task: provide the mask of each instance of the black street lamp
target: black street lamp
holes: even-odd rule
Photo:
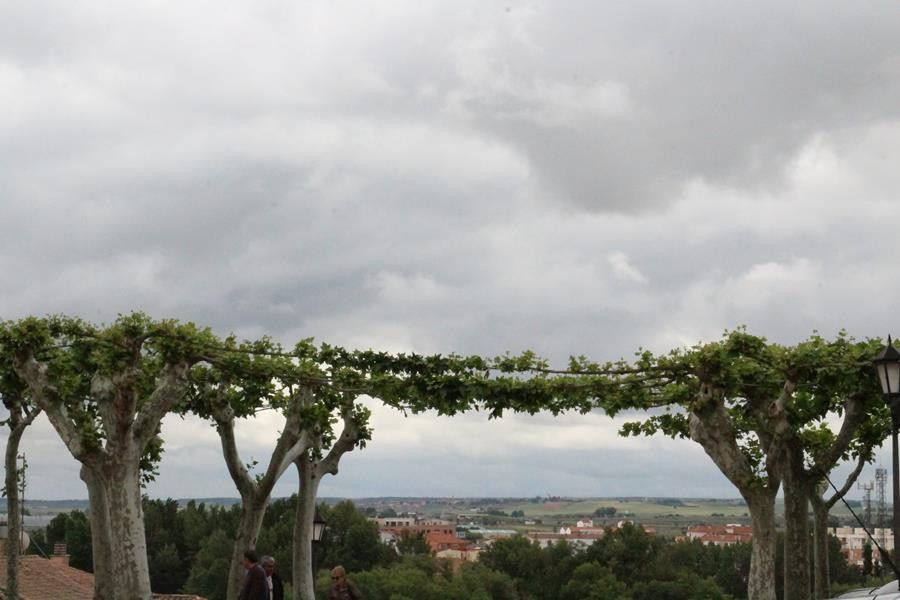
[[[313,525],[312,539],[316,542],[321,542],[324,536],[326,525],[325,520],[321,517],[318,506],[316,504]]]
[[[898,426],[900,426],[900,352],[894,347],[890,335],[887,344],[873,361],[875,367],[878,374],[886,402],[891,411],[892,435],[892,457],[893,469],[892,476],[893,498],[893,549],[891,553],[892,564],[897,554],[897,547],[900,542],[900,451],[898,451]]]
[[[313,522],[312,537],[312,546],[311,550],[312,554],[311,561],[312,572],[314,581],[317,574],[317,562],[316,557],[321,551],[320,546],[323,539],[326,527],[326,522],[322,517],[316,504]]]

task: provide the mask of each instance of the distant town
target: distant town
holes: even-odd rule
[[[401,542],[404,536],[419,537],[426,542],[435,556],[458,562],[477,562],[479,553],[497,539],[523,535],[544,548],[561,540],[585,548],[605,535],[607,528],[621,528],[626,523],[641,527],[646,533],[676,539],[697,540],[706,545],[724,546],[752,541],[752,534],[745,502],[740,499],[654,497],[581,498],[562,496],[536,496],[528,498],[500,497],[377,497],[352,499],[355,505],[377,524],[381,541],[393,545]],[[842,550],[851,564],[862,564],[867,537],[863,529],[846,508],[836,507],[831,514],[830,531],[841,543]],[[25,528],[32,530],[45,527],[55,515],[73,510],[88,511],[88,500],[35,500],[26,500]],[[849,500],[849,504],[859,515],[871,519],[867,525],[885,549],[893,549],[893,535],[860,500]],[[213,497],[177,500],[181,506],[191,501],[208,505],[230,506],[241,502],[238,498]],[[324,497],[321,502],[335,504],[346,499]],[[876,548],[874,558],[881,559]]]

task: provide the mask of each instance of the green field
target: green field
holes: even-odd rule
[[[650,501],[631,499],[579,499],[571,502],[552,502],[538,503],[526,502],[515,504],[504,505],[503,509],[508,512],[515,510],[522,510],[526,517],[539,518],[553,516],[591,516],[600,507],[614,507],[616,511],[616,518],[629,517],[639,520],[672,516],[696,518],[704,518],[713,516],[746,517],[747,507],[735,502],[711,500],[680,500],[680,503],[660,504]]]

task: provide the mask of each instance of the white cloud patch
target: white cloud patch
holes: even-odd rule
[[[647,284],[647,279],[639,270],[629,263],[627,256],[623,253],[619,252],[614,252],[608,256],[608,261],[613,270],[615,276],[624,280],[636,283],[643,284]]]

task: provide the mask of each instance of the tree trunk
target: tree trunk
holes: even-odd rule
[[[89,502],[89,514],[91,533],[94,582],[94,600],[116,599],[115,584],[115,573],[112,567],[112,538],[106,486],[102,483],[102,476],[97,469],[90,469],[82,465],[80,475],[88,490]]]
[[[867,461],[867,454],[861,452],[856,459],[856,466],[848,475],[841,489],[835,488],[835,493],[827,499],[819,495],[827,490],[825,479],[819,482],[820,489],[814,489],[811,484],[809,500],[813,507],[814,517],[814,563],[813,567],[814,581],[814,597],[818,599],[830,597],[830,573],[827,523],[829,512],[836,502],[845,496],[856,481]]]
[[[337,475],[340,457],[354,449],[364,433],[360,423],[354,414],[352,401],[348,394],[347,401],[342,408],[343,431],[321,461],[314,458],[316,453],[304,452],[294,462],[298,469],[299,481],[299,489],[293,543],[293,572],[294,584],[299,600],[315,600],[314,592],[315,574],[312,567],[312,537],[318,487],[324,474]]]
[[[112,541],[112,565],[117,577],[116,586],[122,599],[150,600],[152,595],[149,578],[149,569],[141,497],[139,463],[138,459],[130,458],[110,464],[110,484],[108,494],[109,522],[114,533]]]
[[[294,589],[298,600],[315,600],[315,574],[313,567],[312,555],[313,551],[312,544],[313,523],[316,506],[317,491],[320,480],[316,475],[315,464],[305,456],[300,458],[295,462],[300,480],[296,510],[293,537],[293,573]]]
[[[810,600],[810,563],[809,556],[810,539],[808,511],[809,488],[804,476],[803,453],[799,447],[792,447],[785,453],[783,475],[785,531],[784,545],[784,600]]]
[[[776,600],[776,591],[774,578],[777,535],[775,524],[775,494],[765,492],[745,497],[750,515],[753,534],[749,577],[747,595],[748,600]]]
[[[823,502],[813,500],[814,511],[813,544],[814,566],[814,598],[820,600],[830,597],[830,571],[828,545],[828,524],[829,506]]]
[[[257,540],[268,505],[268,494],[261,498],[250,496],[242,498],[241,518],[233,547],[229,575],[227,592],[226,596],[227,600],[237,600],[244,579],[245,571],[242,562],[244,551],[251,549],[255,549]]]
[[[95,590],[95,598],[106,600],[150,600],[152,596],[149,577],[147,549],[144,526],[138,462],[125,454],[122,458],[104,461],[100,464],[84,464],[82,468],[82,478],[87,484],[89,493],[93,551]]]
[[[8,437],[5,456],[5,465],[6,471],[5,482],[7,501],[7,523],[8,527],[7,554],[7,582],[4,596],[9,600],[18,600],[18,567],[20,552],[20,537],[22,510],[19,493],[18,451],[24,427],[12,426]]]
[[[10,600],[18,600],[18,578],[19,560],[21,553],[21,536],[23,511],[19,494],[19,486],[18,453],[22,436],[25,430],[42,410],[33,406],[30,411],[26,409],[22,396],[5,394],[3,402],[9,411],[8,423],[10,430],[5,455],[5,483],[7,499],[7,519],[8,533],[7,560],[7,582],[6,597]]]

